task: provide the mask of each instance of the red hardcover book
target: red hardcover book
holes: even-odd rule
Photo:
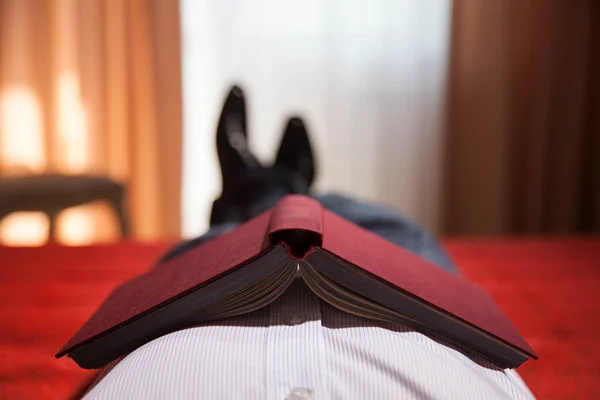
[[[173,331],[217,319],[248,313],[265,306],[282,294],[298,274],[321,299],[345,311],[368,318],[402,323],[431,336],[447,339],[458,347],[486,358],[503,368],[517,367],[530,358],[538,357],[487,293],[461,276],[452,274],[324,209],[317,201],[303,196],[291,195],[284,198],[271,210],[241,225],[232,231],[195,248],[117,287],[90,318],[55,356],[60,357],[67,354],[83,368],[99,368],[155,338]]]

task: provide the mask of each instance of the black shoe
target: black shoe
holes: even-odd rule
[[[211,226],[224,223],[245,221],[274,206],[281,197],[291,193],[308,194],[315,175],[315,169],[313,155],[305,126],[302,120],[296,117],[289,119],[283,134],[282,140],[274,164],[270,167],[264,168],[250,151],[247,142],[245,106],[241,89],[234,87],[227,98],[219,122],[217,133],[217,149],[222,172],[223,182],[222,194],[213,204],[210,222]]]
[[[218,123],[216,137],[216,144],[222,179],[222,196],[214,202],[210,221],[211,225],[218,224],[240,218],[234,208],[233,204],[239,179],[246,169],[260,167],[260,163],[248,148],[247,135],[247,127],[246,104],[242,89],[235,84],[231,89],[225,101]]]
[[[231,189],[235,186],[235,181],[240,172],[246,168],[258,166],[258,161],[250,151],[247,142],[247,126],[246,105],[244,95],[242,90],[239,86],[235,85],[231,89],[225,102],[218,122],[216,140],[217,152],[221,168],[223,188],[223,193],[229,193]]]
[[[236,189],[236,205],[229,210],[230,215],[242,216],[241,222],[247,220],[273,207],[284,196],[290,194],[300,194],[309,195],[311,185],[315,175],[315,168],[312,150],[309,141],[307,131],[303,122],[299,117],[293,117],[287,123],[274,164],[270,167],[248,168],[241,174]]]
[[[293,117],[289,119],[283,135],[274,165],[276,167],[283,168],[287,170],[303,180],[306,187],[309,189],[315,177],[316,170],[315,163],[306,127],[302,119],[298,117]]]

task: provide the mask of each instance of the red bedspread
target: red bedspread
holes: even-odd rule
[[[528,362],[518,370],[538,398],[562,398],[567,399],[596,398],[600,392],[600,348],[597,337],[600,325],[600,238],[592,239],[504,240],[450,240],[445,242],[447,249],[466,275],[489,290],[539,355],[540,360]],[[54,360],[53,355],[87,318],[115,285],[147,268],[169,244],[139,244],[126,243],[117,245],[69,248],[52,245],[40,248],[0,248],[0,399],[69,398],[94,372],[81,370],[68,358]]]

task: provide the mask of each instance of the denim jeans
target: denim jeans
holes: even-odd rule
[[[457,270],[448,256],[441,247],[437,240],[425,229],[415,222],[406,217],[401,215],[392,209],[383,205],[360,202],[338,194],[328,194],[311,196],[322,204],[324,208],[401,247],[416,254],[432,263],[453,273],[457,273]],[[181,244],[172,249],[160,259],[159,263],[166,261],[205,242],[218,236],[234,228],[243,221],[236,221],[210,227],[209,231],[204,235]]]

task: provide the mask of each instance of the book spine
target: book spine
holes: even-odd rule
[[[272,245],[283,243],[292,257],[302,259],[316,246],[321,246],[323,241],[323,208],[319,202],[306,196],[296,195],[289,195],[280,200],[271,212],[269,227],[269,237]]]

